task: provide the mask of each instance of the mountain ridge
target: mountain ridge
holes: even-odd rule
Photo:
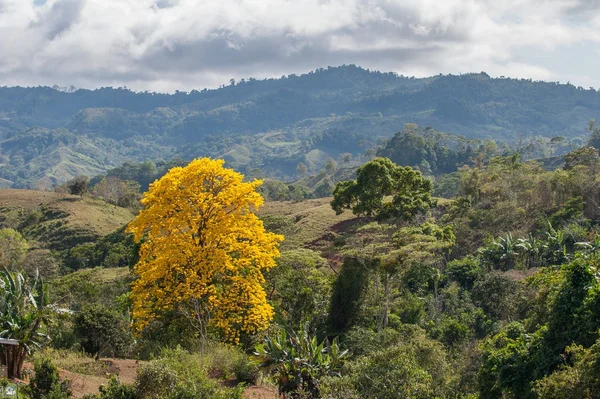
[[[231,166],[243,171],[259,168],[267,175],[284,179],[294,177],[297,163],[304,162],[312,171],[321,168],[329,158],[348,152],[356,157],[401,130],[405,123],[413,123],[472,138],[514,141],[537,136],[564,136],[571,140],[582,140],[587,122],[600,114],[600,95],[597,91],[571,85],[525,79],[493,78],[484,73],[413,78],[346,65],[319,69],[305,74],[258,80],[250,78],[216,89],[195,90],[170,94],[137,92],[122,88],[83,89],[63,91],[47,87],[0,87],[0,176],[4,186],[35,188],[40,185],[52,186],[78,174],[96,174],[127,161],[166,160],[177,156],[186,159],[202,156],[221,157]],[[47,156],[53,145],[57,148],[67,148],[58,156]]]

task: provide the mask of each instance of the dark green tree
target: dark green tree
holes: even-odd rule
[[[589,147],[593,147],[597,150],[600,150],[600,127],[596,124],[595,120],[591,120],[589,123],[588,130],[590,134],[589,140],[588,141],[588,145]]]
[[[121,357],[126,355],[133,342],[132,334],[129,327],[129,323],[117,312],[100,305],[88,305],[81,310],[75,317],[75,332],[81,341],[81,345],[86,352],[100,356],[107,355]]]
[[[387,158],[378,158],[361,166],[357,171],[357,179],[338,183],[334,191],[334,198],[330,204],[337,214],[341,214],[346,209],[351,209],[354,214],[359,215],[374,216],[379,219],[394,218],[409,220],[418,214],[426,211],[434,204],[431,196],[432,188],[432,182],[424,177],[420,172],[408,167],[400,167]],[[391,195],[391,201],[387,200]]]

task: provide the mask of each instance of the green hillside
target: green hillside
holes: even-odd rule
[[[276,79],[247,79],[219,89],[161,94],[109,88],[64,92],[45,87],[0,87],[0,186],[5,187],[26,188],[48,187],[80,174],[95,175],[128,161],[165,161],[178,157],[188,160],[201,156],[225,158],[229,165],[245,172],[258,168],[268,176],[286,180],[292,178],[300,161],[315,171],[322,168],[329,158],[335,158],[344,153],[352,153],[357,160],[369,148],[376,148],[382,138],[389,138],[408,122],[467,137],[516,142],[539,136],[564,136],[576,146],[581,145],[588,121],[599,116],[600,95],[594,90],[548,82],[489,77],[486,73],[418,79],[367,70],[352,65],[318,70],[300,76],[292,75]]]
[[[53,192],[26,190],[2,189],[0,193],[0,228],[9,227],[20,231],[24,237],[41,247],[56,250],[62,250],[70,248],[78,244],[95,241],[122,227],[132,219],[133,215],[130,210],[113,206],[99,200],[68,195],[61,195]]]

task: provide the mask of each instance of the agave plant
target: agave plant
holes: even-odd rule
[[[0,345],[0,361],[7,369],[9,378],[20,377],[24,360],[27,354],[31,353],[34,348],[40,347],[49,340],[48,336],[40,332],[40,328],[48,322],[50,310],[47,306],[47,294],[45,286],[38,274],[30,284],[22,273],[10,272],[6,269],[0,273],[0,338],[11,339],[19,342],[14,345]]]
[[[326,376],[339,376],[343,360],[347,355],[347,351],[341,351],[336,338],[331,343],[326,339],[318,344],[317,338],[309,333],[306,325],[299,333],[279,331],[272,337],[267,337],[263,343],[256,346],[256,355],[262,362],[261,367],[265,368],[274,378],[278,386],[280,396],[291,398],[306,397],[319,398],[319,378]]]

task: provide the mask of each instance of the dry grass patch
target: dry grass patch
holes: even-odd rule
[[[322,240],[328,241],[327,234],[333,232],[335,226],[341,223],[356,218],[351,212],[347,211],[340,215],[336,215],[329,205],[331,198],[319,198],[321,199],[308,200],[299,202],[285,201],[272,201],[265,203],[265,206],[260,210],[259,215],[273,215],[287,218],[294,224],[295,228],[287,234],[283,232],[287,239],[281,248],[295,248],[300,247],[311,248],[324,245],[318,242]]]

